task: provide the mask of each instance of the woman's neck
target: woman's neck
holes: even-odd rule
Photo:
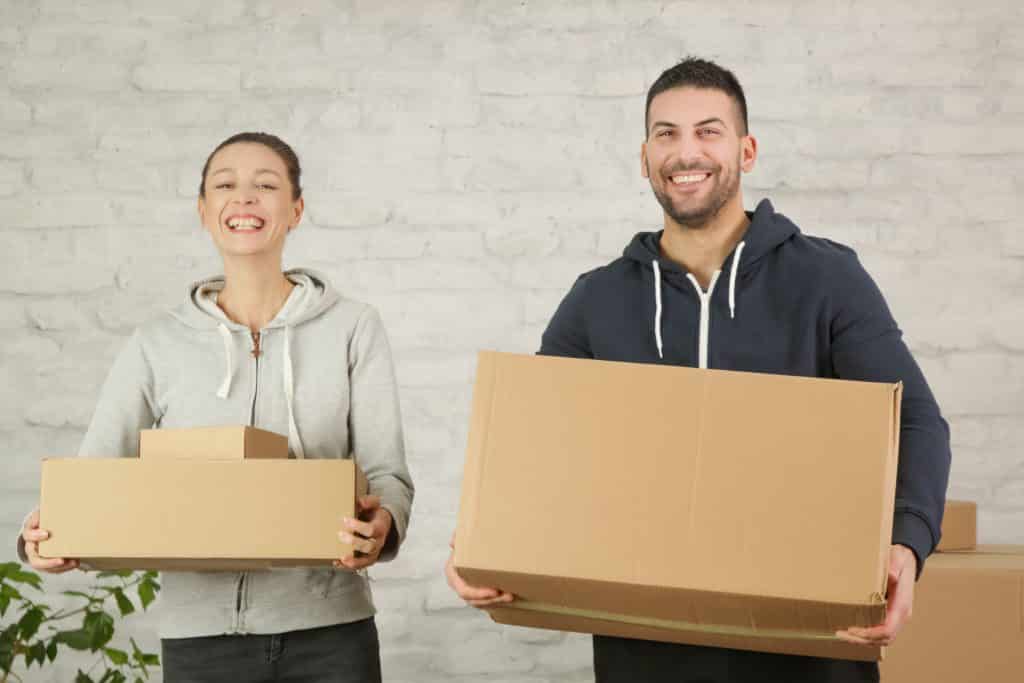
[[[253,332],[258,332],[270,322],[280,311],[295,285],[284,276],[279,263],[256,264],[250,261],[241,263],[225,261],[225,286],[218,295],[217,304],[232,321],[246,326]]]

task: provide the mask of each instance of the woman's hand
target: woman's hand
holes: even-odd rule
[[[343,518],[343,527],[338,536],[341,541],[352,546],[356,553],[334,561],[334,567],[339,568],[343,567],[353,570],[363,569],[376,563],[384,546],[392,527],[393,521],[390,513],[385,509],[380,507],[380,497],[373,495],[361,496],[357,501],[359,519]]]
[[[30,565],[33,569],[50,573],[63,573],[79,567],[79,561],[76,559],[44,558],[39,555],[38,543],[49,538],[49,532],[39,528],[40,516],[38,507],[27,518],[23,527],[21,536],[25,543],[25,549]]]

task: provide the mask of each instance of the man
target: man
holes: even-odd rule
[[[850,628],[836,635],[860,644],[889,644],[911,614],[915,578],[938,541],[950,460],[948,427],[879,290],[848,247],[805,235],[765,199],[751,213],[744,212],[739,174],[753,170],[758,146],[748,130],[746,101],[734,74],[706,60],[689,58],[664,72],[647,93],[646,138],[641,148],[641,168],[664,212],[664,231],[636,234],[621,258],[581,276],[560,305],[543,336],[540,354],[810,376],[904,383],[898,480],[888,583],[888,609],[885,623],[869,628]],[[879,681],[877,664],[750,652],[594,636],[594,665],[598,683],[634,682]],[[468,586],[448,564],[448,580],[468,603],[481,607],[514,599],[497,589]],[[814,572],[814,558],[808,558],[807,569]]]

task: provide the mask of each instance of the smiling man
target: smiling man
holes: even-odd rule
[[[557,310],[542,337],[541,354],[857,380],[903,382],[900,454],[885,622],[872,628],[841,630],[838,637],[863,644],[889,644],[911,615],[915,579],[938,541],[950,460],[948,427],[879,290],[851,249],[829,240],[805,235],[765,199],[751,212],[744,212],[740,176],[754,168],[758,146],[748,129],[746,100],[734,74],[706,60],[689,58],[664,72],[649,89],[640,166],[664,212],[664,230],[636,234],[619,259],[580,276]],[[594,663],[597,682],[738,683],[761,681],[814,682],[879,681],[877,664],[761,653],[594,636]],[[467,585],[448,563],[448,583],[470,604],[481,607],[514,599],[499,589]],[[815,571],[815,557],[806,557],[807,572]],[[664,419],[672,419],[673,407],[666,405]]]

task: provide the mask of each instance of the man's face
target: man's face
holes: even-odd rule
[[[756,156],[756,141],[750,135],[744,135],[738,107],[732,98],[724,92],[716,89],[683,87],[666,90],[653,98],[648,115],[648,135],[642,147],[642,175],[649,179],[653,192],[667,215],[681,226],[695,228],[705,227],[730,201],[740,202],[740,171],[749,172],[753,167]]]

